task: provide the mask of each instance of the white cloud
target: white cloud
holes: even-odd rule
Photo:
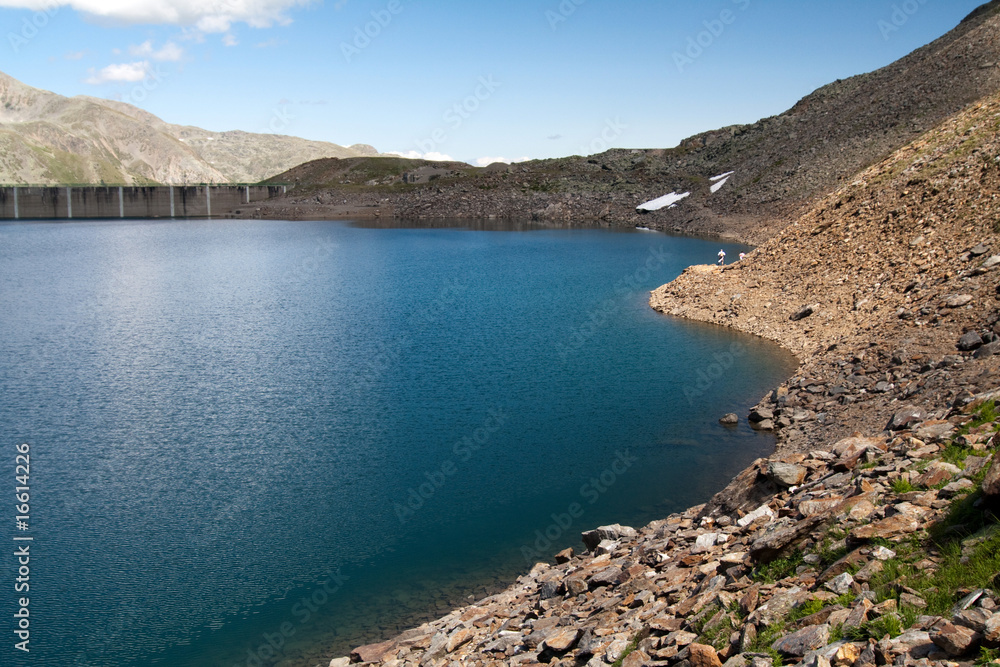
[[[229,47],[233,47],[239,44],[239,40],[231,33],[227,33],[223,36],[222,41],[223,45]]]
[[[110,82],[138,82],[144,80],[147,76],[150,69],[150,65],[149,61],[138,61],[130,63],[113,64],[106,67],[97,72],[91,67],[88,71],[90,75],[85,81],[86,84],[97,85]]]
[[[130,55],[136,57],[152,58],[157,61],[178,61],[182,58],[184,53],[183,49],[174,43],[169,41],[159,50],[154,49],[151,39],[139,45],[131,45],[128,50]]]
[[[72,52],[64,55],[64,59],[73,61],[82,59],[88,55],[88,51],[84,50],[82,51]]]
[[[532,158],[527,157],[523,157],[515,159],[508,159],[504,157],[481,157],[476,159],[476,164],[479,166],[484,167],[497,162],[506,163],[508,164],[527,161]]]
[[[288,10],[311,4],[312,0],[0,0],[0,7],[48,11],[61,7],[69,7],[94,19],[127,24],[166,24],[184,26],[193,26],[204,32],[227,32],[233,23],[243,23],[256,28],[269,27],[275,24],[285,25],[292,21],[287,14]]]
[[[420,153],[412,150],[403,152],[397,151],[390,151],[386,154],[395,155],[410,159],[420,159],[434,161],[446,161],[450,162],[457,161],[451,156],[437,152]]]

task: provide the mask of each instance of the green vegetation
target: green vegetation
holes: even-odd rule
[[[792,609],[787,618],[787,623],[794,623],[806,617],[819,612],[830,604],[818,599],[812,599]]]
[[[730,615],[723,610],[711,617],[711,618],[698,633],[700,635],[698,641],[704,644],[713,646],[718,651],[723,650],[729,643],[729,638],[735,626]]]
[[[849,629],[846,633],[846,637],[852,641],[865,641],[870,638],[877,640],[881,639],[887,635],[891,638],[899,636],[904,630],[900,617],[895,614],[886,614],[876,619],[864,623],[859,627]]]
[[[969,449],[951,442],[941,454],[941,461],[958,466],[960,468],[964,468],[965,460],[969,454]]]
[[[980,648],[980,654],[975,662],[975,664],[983,667],[997,660],[1000,660],[1000,649],[990,648],[984,646]]]
[[[1000,411],[997,406],[996,401],[992,400],[981,404],[973,413],[973,419],[959,430],[960,435],[968,434],[972,429],[977,428],[983,425],[1000,421]],[[1000,429],[999,424],[993,431]]]
[[[756,637],[749,648],[749,652],[756,653],[766,654],[771,656],[774,667],[779,667],[783,664],[783,660],[779,653],[772,648],[772,644],[785,635],[785,624],[783,621],[774,623],[764,628]]]
[[[915,488],[909,480],[904,478],[898,478],[891,483],[891,488],[893,492],[899,495],[909,493],[915,490]]]
[[[765,565],[755,568],[751,574],[751,578],[755,581],[762,583],[774,583],[794,574],[797,568],[803,564],[803,555],[800,551],[796,551],[788,557],[777,559]]]

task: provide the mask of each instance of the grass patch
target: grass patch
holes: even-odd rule
[[[729,645],[729,638],[735,627],[730,616],[722,611],[721,618],[717,621],[719,615],[713,617],[712,619],[702,631],[698,640],[701,643],[712,646],[718,651],[721,651]]]
[[[995,401],[991,400],[984,403],[977,408],[973,414],[973,419],[958,430],[958,435],[963,435],[967,434],[973,429],[983,425],[995,422],[1000,421],[1000,412]]]
[[[941,454],[941,461],[955,465],[960,468],[964,469],[965,464],[965,460],[969,455],[969,450],[954,443],[950,443]]]
[[[976,545],[967,556],[963,557],[961,544],[956,542],[946,546],[944,561],[936,572],[928,576],[913,587],[926,592],[925,598],[928,604],[928,614],[947,614],[960,597],[959,590],[981,588],[997,590],[993,580],[1000,569],[1000,533],[994,532]]]
[[[992,649],[984,646],[980,648],[980,653],[975,662],[976,665],[983,666],[988,665],[994,661],[1000,659],[1000,649]]]
[[[901,620],[899,616],[895,614],[886,614],[886,615],[865,623],[858,627],[849,629],[846,633],[846,637],[852,641],[866,641],[870,638],[878,641],[887,635],[892,639],[902,634],[904,628]]]
[[[765,565],[755,568],[751,574],[751,578],[755,581],[762,583],[774,583],[794,574],[797,568],[804,563],[803,555],[800,551],[796,551],[788,557],[777,559]]]
[[[778,622],[764,628],[757,636],[749,648],[747,652],[766,654],[771,656],[774,667],[781,667],[783,660],[780,654],[771,647],[773,643],[785,635],[785,622]]]
[[[916,489],[909,480],[904,478],[898,478],[891,483],[891,490],[898,495],[901,495],[912,492]]]
[[[829,604],[819,599],[812,599],[793,609],[792,609],[788,616],[788,622],[793,623],[806,617],[819,612]]]

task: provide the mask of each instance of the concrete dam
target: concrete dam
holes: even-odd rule
[[[201,218],[224,217],[233,210],[283,194],[287,186],[234,185],[143,186],[0,186],[0,219],[16,220],[49,219],[169,218]]]

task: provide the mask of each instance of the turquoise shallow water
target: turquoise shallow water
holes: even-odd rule
[[[580,531],[611,521],[639,525],[701,501],[774,443],[766,436],[716,424],[724,412],[742,412],[794,369],[794,359],[772,345],[718,328],[668,319],[648,309],[648,291],[675,277],[688,264],[714,262],[718,242],[596,230],[366,229],[336,222],[112,222],[0,224],[0,429],[12,479],[15,444],[31,445],[31,654],[2,647],[4,665],[320,665],[354,645],[376,640],[503,584],[562,547],[578,544]],[[0,597],[7,619],[17,610],[13,594]],[[9,556],[1,565],[11,581],[17,565]],[[724,245],[731,258],[742,248]]]

